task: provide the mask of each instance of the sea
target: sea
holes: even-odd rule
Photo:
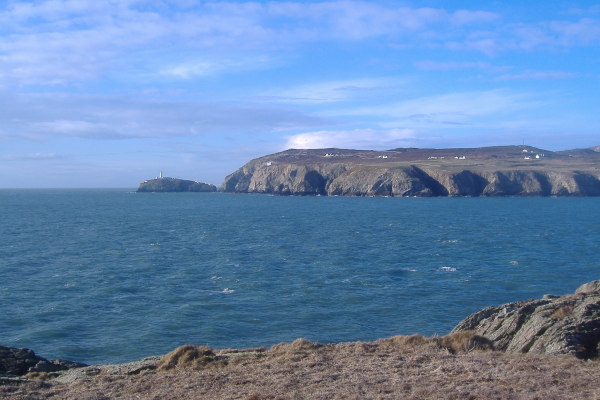
[[[2,189],[0,193],[2,212],[0,223],[0,345],[29,348],[47,359],[63,359],[91,364],[128,362],[166,353],[182,344],[207,345],[216,349],[268,346],[301,338],[322,343],[371,340],[398,335],[445,335],[466,316],[484,307],[555,294],[572,293],[580,284],[600,278],[600,198],[407,198],[305,197],[215,193],[138,193],[129,189],[25,190]]]

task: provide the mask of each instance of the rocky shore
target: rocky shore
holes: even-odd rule
[[[300,339],[268,348],[214,350],[206,346],[185,345],[164,356],[149,357],[134,363],[89,366],[61,360],[48,361],[30,350],[0,347],[0,397],[4,399],[326,399],[442,399],[446,398],[521,399],[600,398],[598,355],[600,339],[600,280],[581,285],[575,293],[562,296],[546,295],[541,299],[522,301],[487,308],[468,316],[447,336],[429,338],[418,335],[393,337],[370,342],[319,344]]]

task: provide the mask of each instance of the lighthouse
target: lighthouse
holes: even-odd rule
[[[161,169],[159,176],[159,179],[163,179],[163,173]]]

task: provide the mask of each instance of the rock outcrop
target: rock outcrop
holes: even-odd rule
[[[85,367],[85,364],[61,360],[54,360],[50,361],[35,354],[32,350],[7,347],[0,346],[0,376],[7,377],[13,377],[22,376],[31,373],[48,373],[66,370],[73,368]]]
[[[454,149],[453,153],[469,155],[451,157],[451,150],[399,149],[383,152],[332,149],[316,150],[291,150],[259,158],[251,161],[227,177],[220,188],[226,192],[263,193],[283,195],[393,196],[600,196],[600,153],[589,150],[571,154],[553,153],[538,149],[530,150],[521,146],[508,147],[475,149]]]
[[[491,340],[497,350],[513,353],[569,354],[586,359],[598,357],[600,340],[600,281],[594,281],[581,286],[574,294],[559,296],[545,295],[543,299],[515,302],[483,309],[471,315],[457,325],[452,332],[472,331]]]
[[[215,192],[217,189],[215,185],[195,181],[178,179],[176,178],[163,177],[159,178],[153,179],[141,182],[136,192]]]

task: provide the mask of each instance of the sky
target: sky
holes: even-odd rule
[[[131,188],[159,174],[220,185],[226,176],[254,158],[292,148],[345,148],[382,150],[403,147],[436,148],[526,144],[552,151],[600,146],[600,2],[576,0],[478,1],[441,0],[421,1],[226,1],[164,0],[2,0],[0,8],[0,188]]]

